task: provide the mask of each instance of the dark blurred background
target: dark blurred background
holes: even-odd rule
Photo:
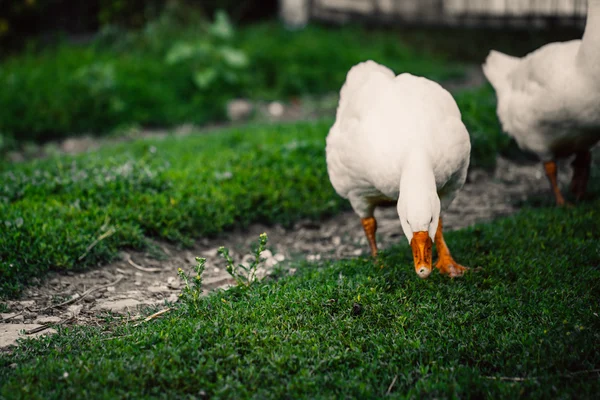
[[[234,22],[250,22],[255,20],[275,17],[278,7],[278,0],[177,0],[88,0],[84,1],[68,0],[0,0],[0,43],[4,49],[13,49],[23,45],[28,38],[43,38],[49,40],[61,35],[68,35],[84,37],[93,34],[105,26],[115,25],[123,28],[138,29],[159,16],[164,10],[168,3],[177,3],[183,8],[197,14],[212,16],[217,9],[225,10]]]
[[[305,18],[331,23],[357,22],[369,26],[394,26],[413,27],[418,26],[493,29],[510,27],[514,30],[545,30],[548,34],[560,37],[570,30],[581,30],[585,21],[586,0],[354,0],[120,0],[92,0],[86,1],[64,0],[0,0],[0,45],[3,50],[19,48],[30,38],[50,40],[66,35],[76,38],[84,38],[97,32],[107,26],[116,26],[127,29],[139,29],[160,15],[168,6],[173,4],[192,13],[211,17],[217,9],[225,10],[235,24],[242,24],[276,17],[281,9],[282,17],[292,25]]]

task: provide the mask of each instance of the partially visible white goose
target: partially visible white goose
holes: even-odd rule
[[[565,200],[557,184],[557,173],[556,160],[575,154],[573,174],[571,189],[578,199],[584,195],[589,177],[591,159],[590,148],[600,140],[600,0],[588,0],[588,10],[586,26],[583,39],[548,44],[522,58],[512,57],[496,51],[491,51],[483,67],[484,74],[497,92],[497,114],[505,132],[514,138],[520,147],[537,154],[543,163],[558,205],[563,205]]]
[[[328,135],[326,148],[328,172],[332,185],[340,196],[348,199],[361,220],[374,257],[377,255],[375,210],[377,206],[396,205],[403,230],[412,248],[416,273],[423,279],[430,275],[432,267],[432,245],[435,240],[439,259],[435,266],[442,272],[453,277],[462,275],[466,268],[454,261],[443,239],[441,211],[447,208],[465,182],[470,154],[470,142],[468,133],[461,120],[461,114],[452,96],[437,83],[406,73],[397,76],[389,69],[372,61],[367,61],[354,66],[349,72],[342,88],[335,122]]]

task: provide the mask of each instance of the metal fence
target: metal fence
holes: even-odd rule
[[[311,19],[333,22],[369,21],[381,24],[395,24],[410,25],[421,24],[455,26],[532,26],[536,27],[553,26],[569,26],[582,27],[585,23],[587,0],[281,0],[285,2],[300,4],[304,2]]]

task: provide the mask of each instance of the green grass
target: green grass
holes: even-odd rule
[[[320,218],[348,207],[348,203],[336,194],[330,184],[325,165],[324,141],[332,121],[267,126],[257,125],[183,137],[169,136],[163,139],[152,139],[112,145],[98,151],[77,156],[61,156],[20,164],[0,164],[0,254],[0,297],[17,296],[26,285],[49,270],[79,269],[108,263],[123,248],[145,248],[150,237],[186,245],[198,237],[209,236],[256,222],[290,224],[301,218]],[[472,137],[472,167],[493,167],[497,153],[504,148],[508,138],[499,131],[497,122],[492,118],[494,99],[492,90],[484,89],[458,94],[457,99]],[[88,252],[88,246],[103,237]]]
[[[232,39],[221,39],[207,34],[211,30],[198,21],[182,27],[162,18],[139,32],[105,33],[93,42],[85,45],[62,44],[40,51],[29,51],[3,61],[0,66],[0,147],[12,141],[40,141],[88,132],[102,134],[127,125],[168,126],[189,122],[198,124],[225,119],[225,102],[233,98],[287,99],[292,96],[307,94],[315,95],[339,90],[350,66],[371,58],[398,71],[407,71],[439,80],[462,76],[463,68],[458,62],[446,62],[444,58],[404,44],[393,31],[369,31],[355,27],[336,29],[312,26],[297,32],[290,32],[273,22],[242,27]],[[231,48],[243,51],[249,63],[228,68],[221,51],[230,52]],[[198,54],[184,56],[180,62],[169,62],[170,56],[183,47]],[[201,72],[203,84],[199,87],[197,76]]]
[[[581,372],[600,368],[600,321],[598,317],[600,294],[600,255],[597,244],[600,237],[600,200],[595,200],[571,209],[529,209],[502,220],[445,235],[456,259],[471,267],[484,268],[455,281],[435,273],[427,280],[420,280],[413,271],[410,247],[404,242],[383,252],[384,270],[365,259],[352,259],[333,263],[297,264],[297,275],[201,298],[198,313],[187,313],[183,307],[138,328],[124,320],[97,327],[62,328],[56,337],[23,341],[14,354],[0,356],[0,393],[8,398],[182,398],[199,397],[240,398],[381,398],[392,384],[390,398],[594,398],[600,389],[597,373]],[[502,381],[502,376],[524,380]]]
[[[324,155],[324,138],[330,124],[323,122],[265,127],[247,127],[208,134],[141,141],[111,146],[100,151],[75,157],[60,157],[18,165],[5,165],[0,177],[0,212],[3,228],[0,232],[0,294],[16,295],[30,278],[50,269],[69,269],[105,263],[115,256],[119,248],[145,246],[147,236],[187,244],[193,237],[213,235],[235,227],[244,227],[253,222],[289,224],[301,217],[319,218],[339,210],[346,203],[336,195],[328,180]],[[87,247],[104,234],[110,235],[87,251]]]

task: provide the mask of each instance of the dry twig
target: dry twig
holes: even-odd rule
[[[134,262],[133,261],[129,255],[127,257],[127,261],[130,265],[139,270],[146,272],[159,272],[162,270],[159,268],[151,268],[143,267],[139,265]]]
[[[5,318],[0,317],[0,321],[3,322],[8,321],[14,318],[23,314],[24,312],[22,311],[20,312]]]
[[[86,251],[77,259],[80,261],[89,253],[91,249],[95,246],[102,240],[116,233],[116,229],[112,226],[109,230],[101,235],[90,244],[86,249]]]
[[[156,318],[172,310],[172,308],[170,307],[165,309],[164,309],[157,312],[145,318],[143,321],[139,322],[133,326],[138,326],[143,323],[147,322]]]
[[[386,395],[389,395],[393,387],[394,386],[398,376],[396,374],[393,379],[386,392]]]
[[[25,331],[25,334],[28,335],[34,334],[45,330],[55,325],[62,325],[69,322],[73,321],[76,317],[71,317],[69,318],[61,321],[57,323],[48,323],[36,328],[35,328]]]

